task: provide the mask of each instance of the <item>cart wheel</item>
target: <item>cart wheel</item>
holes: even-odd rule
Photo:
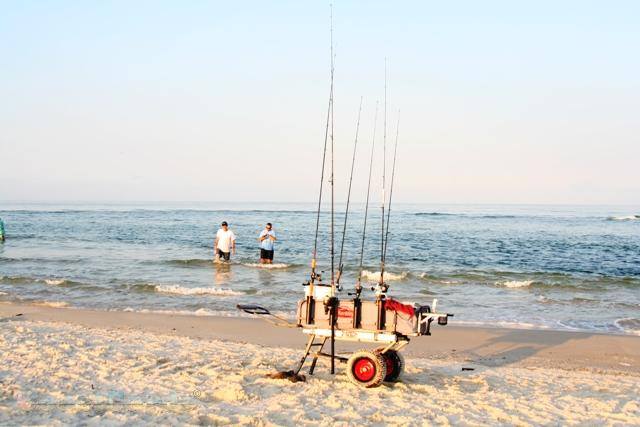
[[[400,352],[396,350],[389,350],[381,355],[384,359],[386,367],[386,375],[383,381],[389,382],[393,382],[398,380],[404,369],[405,364],[404,359]],[[382,349],[376,349],[376,352],[380,354]]]
[[[380,386],[387,373],[385,360],[381,354],[367,350],[362,350],[355,353],[348,359],[347,368],[347,375],[351,382],[360,386],[368,388]]]

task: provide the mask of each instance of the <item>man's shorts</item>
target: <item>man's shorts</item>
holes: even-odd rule
[[[217,253],[220,259],[222,260],[229,261],[230,259],[230,252],[224,252],[219,249],[217,249]]]
[[[261,249],[260,252],[260,258],[262,259],[273,260],[274,252],[274,250],[269,250]]]

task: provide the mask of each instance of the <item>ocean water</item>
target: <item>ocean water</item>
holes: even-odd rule
[[[302,282],[308,280],[315,216],[313,204],[107,204],[103,205],[2,203],[0,213],[6,224],[7,241],[0,245],[0,301],[20,301],[51,305],[112,310],[176,312],[197,315],[241,315],[235,307],[239,303],[259,303],[275,312],[292,315],[297,300],[303,295]],[[640,334],[640,206],[396,205],[392,213],[387,262],[390,296],[402,300],[429,303],[437,297],[440,310],[455,313],[454,323]],[[344,298],[354,285],[362,233],[363,211],[359,204],[350,214],[344,252]],[[238,253],[227,266],[212,263],[214,235],[221,220],[227,220],[238,237]],[[380,212],[375,207],[370,215],[365,256],[366,276],[375,282],[379,270]],[[257,237],[266,221],[272,222],[278,237],[274,265],[267,268],[257,265],[258,249]],[[329,276],[328,216],[325,211],[321,232],[319,267]],[[336,215],[337,251],[341,239],[342,215]],[[373,298],[372,292],[364,291],[365,298]]]

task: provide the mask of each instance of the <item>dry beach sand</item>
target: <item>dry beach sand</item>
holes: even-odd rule
[[[349,383],[342,370],[332,378],[323,364],[303,384],[265,378],[265,374],[292,367],[300,356],[305,337],[298,330],[277,328],[254,319],[124,312],[108,312],[0,303],[0,424],[9,424],[209,424],[293,425],[374,424],[429,425],[533,424],[640,425],[640,337],[567,332],[460,327],[452,326],[434,328],[434,336],[414,339],[406,351],[407,368],[402,381],[375,389],[361,389]]]

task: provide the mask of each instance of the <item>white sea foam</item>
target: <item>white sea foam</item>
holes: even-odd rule
[[[258,263],[243,263],[242,265],[247,267],[265,269],[285,269],[290,267],[290,265],[285,263],[264,264]]]
[[[454,325],[468,326],[481,327],[500,328],[519,329],[528,329],[532,330],[539,329],[553,329],[548,325],[536,323],[523,322],[511,321],[497,321],[493,320],[475,321],[465,321],[450,319],[449,322]]]
[[[7,294],[9,293],[5,292],[0,291],[0,296],[5,295],[9,295]]]
[[[49,285],[55,285],[55,286],[63,284],[65,281],[65,279],[44,279],[45,283]]]
[[[230,296],[244,295],[245,293],[225,288],[205,287],[194,287],[192,288],[179,285],[155,285],[155,291],[163,293],[185,295],[207,295]]]
[[[223,316],[225,312],[220,312],[212,311],[202,308],[198,309],[194,311],[184,310],[163,310],[141,309],[135,309],[130,307],[126,307],[121,311],[127,312],[145,313],[156,314],[180,315],[189,316]],[[110,310],[113,311],[119,311],[121,310]]]
[[[193,311],[187,310],[161,310],[127,307],[121,310],[119,309],[112,309],[108,311],[119,311],[152,314],[181,315],[184,316],[198,316],[196,317],[208,316],[236,318],[255,318],[255,315],[252,315],[240,310],[227,311],[219,310],[212,310],[201,308]],[[295,318],[295,313],[279,311],[271,311],[272,314],[285,319],[294,320]]]
[[[384,277],[386,281],[397,281],[405,279],[409,274],[406,272],[397,273],[385,272]],[[362,278],[366,280],[377,281],[380,277],[380,271],[373,272],[366,270],[362,270]]]
[[[634,318],[624,318],[620,319],[617,319],[614,323],[620,330],[626,333],[640,336],[640,319]]]
[[[497,282],[496,285],[505,287],[510,288],[518,288],[527,287],[531,286],[534,282],[533,280],[526,280],[524,281],[511,281]]]
[[[47,307],[58,308],[67,307],[68,303],[67,302],[59,301],[41,301],[39,302],[34,302],[34,305]]]
[[[609,217],[610,220],[629,221],[632,220],[640,220],[640,215],[627,215],[625,216]]]

